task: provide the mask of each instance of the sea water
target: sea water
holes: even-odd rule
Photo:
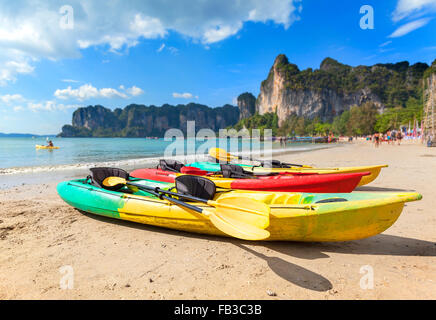
[[[53,150],[35,148],[35,144],[46,145],[46,138],[7,138],[0,138],[0,175],[40,171],[49,171],[81,167],[87,167],[99,165],[125,166],[139,162],[156,161],[163,156],[170,157],[175,156],[175,151],[169,155],[164,151],[172,149],[184,150],[185,155],[199,152],[204,155],[204,159],[198,156],[195,160],[207,160],[206,154],[209,147],[223,147],[228,149],[232,145],[232,151],[242,151],[257,148],[261,150],[271,145],[272,152],[289,151],[306,151],[326,147],[326,145],[309,143],[287,144],[285,147],[278,142],[268,142],[266,147],[262,141],[254,146],[250,139],[224,139],[219,139],[195,141],[194,146],[189,146],[188,140],[167,141],[163,139],[129,138],[52,138],[54,145],[61,148]],[[236,144],[238,150],[234,150]]]

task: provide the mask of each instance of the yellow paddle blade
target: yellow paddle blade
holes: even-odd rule
[[[222,199],[218,199],[218,201],[208,201],[208,204],[215,207],[219,210],[221,216],[227,217],[233,220],[237,220],[250,225],[260,228],[264,229],[268,227],[269,223],[270,207],[264,203],[259,201],[248,198],[240,197],[234,196],[236,197],[227,197]]]
[[[225,233],[236,238],[247,240],[263,240],[269,237],[270,233],[266,230],[258,228],[252,225],[245,223],[241,221],[222,214],[218,208],[217,208],[216,212],[205,210],[202,212],[209,216],[210,221],[220,230]]]
[[[126,184],[127,181],[123,178],[119,177],[108,177],[103,180],[103,185],[107,187],[112,187],[121,184]]]
[[[238,159],[238,158],[230,154],[226,151],[224,149],[218,148],[210,148],[209,151],[209,155],[214,158],[220,161],[224,161],[228,162],[232,160],[233,159]]]

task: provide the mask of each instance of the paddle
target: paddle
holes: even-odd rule
[[[109,177],[103,180],[103,185],[111,187],[122,184],[143,190],[160,198],[185,208],[195,211],[208,217],[214,226],[223,232],[234,237],[246,240],[262,240],[269,237],[269,232],[265,229],[269,224],[269,217],[270,209],[265,203],[247,198],[233,197],[228,197],[217,201],[207,200],[191,196],[151,187],[141,185],[137,183],[129,182],[122,178],[118,177]],[[215,211],[204,209],[171,197],[165,195],[176,196],[183,199],[205,203],[216,208]]]
[[[245,157],[232,155],[224,150],[225,149],[217,148],[212,148],[210,149],[209,150],[209,155],[214,158],[220,161],[224,161],[229,162],[232,160],[243,160],[256,161],[261,163],[261,166],[265,166],[265,164],[269,163],[270,165],[275,164],[279,166],[283,166],[284,165],[290,167],[294,166],[295,167],[308,167],[304,165],[296,164],[284,163],[277,160],[267,161],[261,160]]]
[[[196,167],[186,166],[185,166],[181,168],[180,173],[192,175],[205,176],[218,175],[222,175],[222,171],[208,171],[200,169]],[[284,171],[283,172],[279,172],[257,173],[253,173],[253,177],[271,176],[280,175],[292,175],[296,176],[305,175],[314,175],[319,173],[309,172],[288,172]]]

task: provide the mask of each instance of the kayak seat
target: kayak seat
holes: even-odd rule
[[[278,168],[289,168],[291,167],[287,164],[277,160],[268,160],[266,161],[262,161],[262,165],[263,167]]]
[[[181,168],[184,167],[184,164],[178,161],[174,160],[168,160],[160,159],[159,161],[159,165],[156,167],[159,169],[169,171],[176,172],[180,173]]]
[[[103,181],[107,178],[112,176],[116,177],[120,177],[126,180],[130,179],[129,178],[129,175],[125,170],[117,168],[105,167],[97,167],[93,168],[89,168],[92,174],[90,177],[91,184],[98,187],[114,191],[121,189],[125,185],[123,184],[119,184],[111,187],[103,185]]]
[[[249,172],[243,170],[243,167],[238,165],[230,164],[220,164],[222,176],[225,178],[254,178],[253,174]]]
[[[203,199],[208,200],[212,200],[216,193],[216,186],[212,180],[199,176],[189,175],[178,176],[175,180],[175,186],[178,192],[182,194],[189,195]]]

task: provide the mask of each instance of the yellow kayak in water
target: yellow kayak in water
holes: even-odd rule
[[[35,145],[35,148],[38,149],[60,149],[60,147],[55,146],[51,147],[43,145]]]

